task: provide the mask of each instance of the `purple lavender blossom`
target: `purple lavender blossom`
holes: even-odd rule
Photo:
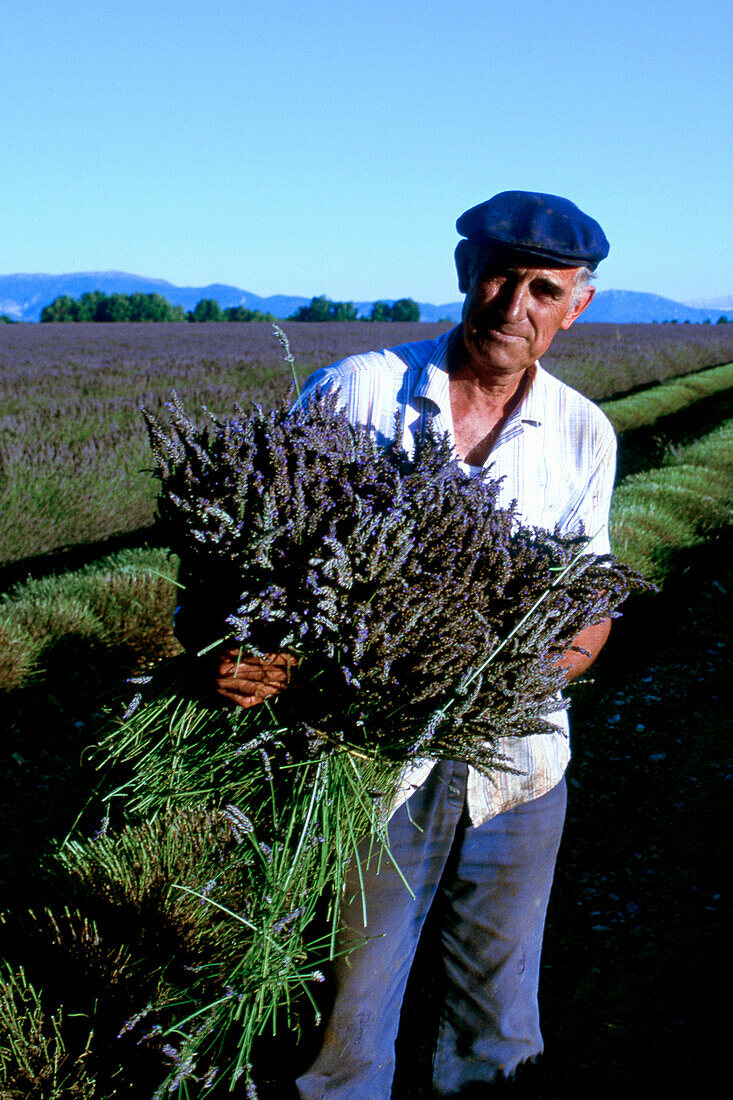
[[[282,696],[277,706],[287,727],[321,750],[332,743],[358,745],[370,755],[398,761],[418,755],[464,759],[486,769],[502,766],[493,748],[498,737],[545,731],[552,700],[563,680],[555,661],[581,628],[608,616],[640,581],[613,559],[582,556],[583,536],[553,533],[520,525],[514,510],[497,506],[498,483],[488,478],[467,478],[452,458],[450,444],[427,429],[410,459],[395,442],[381,448],[366,430],[351,425],[332,394],[320,394],[306,408],[238,411],[233,421],[213,420],[197,429],[174,396],[168,426],[148,415],[156,474],[162,484],[159,508],[169,542],[181,557],[186,593],[180,636],[194,652],[223,637],[256,653],[291,651],[302,656],[299,676],[307,687]],[[509,637],[498,660],[478,674],[487,654]]]

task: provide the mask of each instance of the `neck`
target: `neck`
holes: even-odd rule
[[[489,406],[502,408],[518,394],[519,401],[535,371],[535,366],[508,373],[474,361],[467,350],[460,329],[453,333],[448,350],[448,366],[451,387],[470,392],[474,401]]]
[[[521,401],[534,372],[532,367],[511,374],[495,373],[488,370],[479,370],[465,352],[461,341],[457,345],[455,341],[449,353],[450,398],[456,448],[459,457],[472,464],[481,465],[486,461],[508,418]]]

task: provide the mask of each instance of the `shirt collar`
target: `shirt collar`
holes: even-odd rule
[[[452,415],[450,406],[449,379],[447,364],[448,343],[452,333],[457,330],[452,329],[439,338],[431,355],[421,372],[417,385],[414,392],[416,397],[429,401],[436,406],[445,428],[452,424]]]
[[[547,376],[539,361],[530,368],[531,374],[524,395],[519,405],[514,411],[509,420],[531,428],[536,427],[541,427],[544,415],[546,382]]]

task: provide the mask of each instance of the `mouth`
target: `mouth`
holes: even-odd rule
[[[514,333],[508,333],[496,328],[488,327],[485,331],[485,335],[489,338],[501,343],[502,342],[510,343],[523,341],[524,337]]]
[[[471,325],[471,331],[474,336],[482,339],[486,339],[501,343],[512,344],[518,342],[524,342],[527,338],[515,332],[507,331],[500,325],[494,325],[489,322],[478,322],[480,323]]]

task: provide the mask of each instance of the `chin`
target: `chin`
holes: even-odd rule
[[[529,367],[534,360],[529,360],[526,345],[517,345],[513,343],[507,343],[493,339],[490,335],[469,331],[466,340],[466,347],[473,360],[487,370],[513,373],[521,371]]]

